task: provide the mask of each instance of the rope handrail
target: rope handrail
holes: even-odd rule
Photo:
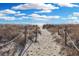
[[[79,49],[75,44],[68,33],[67,31],[66,33],[68,38],[71,42],[76,50],[79,52]],[[62,30],[63,34],[64,33],[66,32]]]
[[[79,51],[79,49],[75,44],[71,38],[67,32],[67,34],[68,38],[71,42],[77,51]]]
[[[22,56],[24,56],[25,52],[27,52],[28,48],[29,49],[33,42],[30,40],[31,42],[27,47],[27,44],[25,44],[25,48],[23,50],[19,55]]]
[[[7,45],[12,42],[14,41],[23,34],[22,32],[13,39],[8,42],[7,42],[4,44],[0,45],[1,47]]]

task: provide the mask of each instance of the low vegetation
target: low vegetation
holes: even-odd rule
[[[11,24],[13,25],[9,24],[4,24],[6,25],[0,25],[0,55],[4,56],[8,55],[7,56],[21,55],[22,51],[24,50],[25,46],[28,41],[29,40],[33,42],[34,43],[38,42],[37,37],[38,33],[39,34],[41,35],[41,31],[39,26],[37,25],[15,25]],[[77,24],[72,24],[64,25],[66,24],[57,25],[45,24],[47,25],[43,25],[43,29],[47,29],[51,34],[53,38],[56,38],[56,40],[53,40],[58,44],[62,46],[62,48],[60,54],[71,56],[78,56],[79,54],[79,25]],[[71,41],[71,39],[74,43],[74,46],[73,43]],[[53,37],[53,36],[55,33],[56,35]],[[56,37],[57,34],[58,37]],[[74,47],[75,44],[76,47]],[[70,36],[70,40],[69,38]],[[60,37],[62,38],[59,38]]]

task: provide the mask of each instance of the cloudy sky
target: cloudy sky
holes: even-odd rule
[[[40,4],[34,3],[0,3],[0,24],[79,24],[79,3],[38,3]]]

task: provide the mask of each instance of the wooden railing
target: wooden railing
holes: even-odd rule
[[[25,45],[23,49],[22,49],[18,55],[18,56],[22,56],[25,55],[25,54],[28,50],[31,45],[32,45],[33,41],[31,41],[35,38],[33,38],[30,40],[28,39],[27,34],[27,26],[25,26],[25,31],[24,32],[20,32],[17,36],[10,41],[5,43],[6,44],[2,44],[2,46],[0,43],[0,47],[6,46],[13,42],[19,38],[21,38],[23,36],[25,37],[24,41],[25,39]],[[36,29],[36,33],[35,42],[37,42],[37,27]],[[29,44],[28,43],[27,45],[28,41],[30,41]]]
[[[10,41],[5,43],[6,44],[1,44],[0,47],[6,46],[7,45],[11,43],[23,35],[23,33],[19,33],[17,36]]]
[[[67,42],[70,41],[75,49],[79,52],[79,49],[74,42],[71,37],[69,31],[70,31],[72,30],[68,30],[67,27],[66,25],[64,29],[59,29],[58,33],[60,34],[58,35],[61,35],[61,31],[64,36],[65,41],[63,42],[65,42],[65,46],[67,46]]]
[[[76,50],[79,52],[79,48],[76,46],[74,42],[71,38],[67,32],[67,36],[70,41]]]

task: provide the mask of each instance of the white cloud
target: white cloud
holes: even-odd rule
[[[79,12],[75,12],[74,11],[73,16],[79,16]]]
[[[15,14],[15,16],[25,16],[27,14],[23,13],[19,13]]]
[[[0,13],[0,20],[13,20],[20,19],[24,19],[23,15],[24,16],[27,14],[23,13],[19,12],[21,11],[16,11],[9,9],[4,9],[6,10],[1,10]],[[14,14],[12,16],[6,15],[8,14]],[[18,17],[19,15],[19,18],[16,18]],[[16,16],[16,17],[15,17],[15,16]]]
[[[74,17],[70,17],[67,19],[77,19],[79,18],[72,16]]]
[[[5,16],[4,17],[0,17],[0,20],[15,20],[17,18],[13,17]]]
[[[79,24],[79,20],[77,19],[72,19],[74,20],[70,20],[66,23],[69,24]]]
[[[50,11],[54,9],[59,9],[59,7],[56,7],[50,4],[46,4],[40,3],[41,4],[33,3],[29,3],[27,4],[21,4],[17,6],[12,7],[12,9],[17,10],[21,10],[34,9],[39,9],[43,11],[44,12],[45,11],[46,12]]]
[[[0,13],[0,17],[4,16],[5,14]]]
[[[26,20],[30,17],[24,16],[22,16],[17,19],[21,20],[25,20],[26,18]]]
[[[38,22],[36,23],[32,23],[30,24],[37,25],[43,26],[44,24],[48,24],[46,23],[42,23]]]
[[[69,16],[65,18],[61,18],[64,20],[68,20],[67,21],[63,23],[66,24],[79,24],[79,22],[78,17],[74,16]]]
[[[53,19],[57,19],[61,17],[56,15],[57,16],[49,16],[36,14],[30,14],[32,15],[28,15],[35,19],[35,17],[38,21],[39,19],[44,20]]]
[[[7,14],[15,14],[16,12],[12,10],[8,9],[0,11],[0,13]]]
[[[16,11],[8,9],[4,9],[6,10],[1,10],[0,12],[0,16],[6,15],[9,14],[13,14],[15,16],[23,16],[27,14],[23,13],[19,12],[21,11]]]
[[[64,23],[67,24],[79,24],[79,17],[78,19],[79,15],[79,12],[73,12],[72,15],[69,16],[65,18],[62,18],[68,20],[68,21]]]
[[[78,19],[78,17],[74,16],[69,16],[65,18],[61,18],[64,19],[70,20],[77,19]]]
[[[50,13],[52,11],[50,10],[46,10],[48,11],[43,11],[33,12],[36,13]]]
[[[77,5],[70,3],[58,3],[58,5],[68,7],[79,7],[79,5]]]

